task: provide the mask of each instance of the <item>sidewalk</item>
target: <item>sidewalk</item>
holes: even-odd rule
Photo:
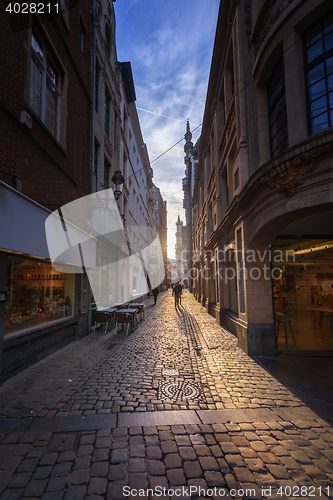
[[[333,400],[289,383],[289,389],[266,371],[262,366],[262,361],[257,362],[238,349],[235,337],[221,329],[189,293],[185,293],[182,308],[175,310],[170,291],[159,295],[157,305],[153,306],[153,298],[146,301],[146,318],[133,333],[127,336],[120,332],[115,336],[114,331],[104,334],[102,330],[68,346],[7,381],[0,388],[0,499],[78,500],[82,499],[163,498],[253,498],[257,499],[310,498],[333,498]]]

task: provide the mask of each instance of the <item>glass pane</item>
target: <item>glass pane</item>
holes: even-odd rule
[[[51,265],[29,260],[23,260],[9,257],[8,262],[9,292],[5,307],[5,322],[4,327],[5,335],[21,330],[33,327],[44,326],[49,322],[53,322],[74,314],[72,306],[73,302],[74,282],[73,275],[65,275],[55,271]]]
[[[332,110],[333,106],[333,92],[331,92],[328,94],[329,100],[329,106]]]
[[[316,99],[320,97],[326,93],[325,82],[325,80],[323,79],[314,85],[310,86],[309,90],[310,94],[310,99],[311,101]]]
[[[326,69],[327,75],[329,75],[333,74],[333,57],[331,57],[326,60]]]
[[[326,34],[325,37],[325,51],[327,51],[333,48],[333,32]]]
[[[327,103],[326,96],[312,102],[311,105],[311,114],[313,117],[321,114],[325,111],[327,110]]]
[[[328,117],[327,113],[322,113],[324,114],[320,115],[312,120],[312,125],[313,133],[315,133],[327,128],[329,127]]]
[[[325,64],[321,63],[309,71],[308,76],[309,81],[309,85],[312,85],[325,76],[324,69],[324,65]]]
[[[40,117],[41,115],[42,91],[42,72],[40,64],[35,56],[31,61],[30,70],[30,90],[29,103],[34,112]]]
[[[40,45],[37,41],[33,34],[32,36],[31,41],[31,46],[34,52],[40,60],[42,62],[43,62],[44,55],[43,57],[43,51]]]
[[[314,28],[310,30],[307,36],[307,47],[317,42],[321,39],[322,35],[320,23],[314,27]]]
[[[319,41],[312,45],[308,48],[308,62],[310,62],[321,55],[323,52],[323,47],[322,40],[319,40]]]
[[[333,31],[333,15],[331,15],[325,19],[324,20],[323,25],[324,29],[324,33],[326,34],[332,31]]]
[[[333,74],[332,74],[328,77],[327,82],[327,86],[328,90],[332,90],[333,88]]]

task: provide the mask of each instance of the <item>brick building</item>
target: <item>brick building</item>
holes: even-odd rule
[[[66,1],[55,4],[61,11],[46,15],[14,16],[1,7],[0,64],[5,69],[0,76],[0,289],[0,378],[6,378],[77,338],[90,332],[92,324],[90,279],[96,306],[112,305],[108,302],[135,300],[147,294],[147,271],[139,256],[144,252],[149,262],[151,279],[161,283],[165,272],[166,250],[166,207],[158,189],[152,182],[153,174],[135,106],[135,92],[130,63],[118,63],[115,40],[115,15],[112,1],[71,1],[71,8],[66,11]],[[104,210],[109,218],[121,223],[120,242],[103,225],[99,214]],[[117,170],[124,178],[122,197],[114,199],[112,179]],[[86,265],[86,252],[72,241],[88,242],[91,267]],[[56,248],[68,251],[69,261],[49,248],[50,236]],[[84,268],[75,258],[79,251]],[[52,266],[50,257],[58,262]],[[75,267],[68,268],[75,260]]]
[[[6,302],[0,302],[0,351],[2,358],[0,369],[3,379],[87,331],[88,313],[87,295],[81,295],[81,275],[66,275],[52,269],[45,239],[45,220],[51,211],[90,192],[90,162],[91,9],[90,0],[82,0],[67,11],[64,2],[58,15],[16,15],[5,12],[4,2],[0,7],[0,64],[2,68],[0,78],[0,205],[1,218],[0,255],[0,291],[6,294]]]

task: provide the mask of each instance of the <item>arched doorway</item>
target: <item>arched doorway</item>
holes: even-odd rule
[[[274,303],[274,309],[277,331],[277,344],[278,350],[286,349],[295,351],[306,350],[333,350],[333,211],[329,209],[305,215],[300,213],[296,218],[279,230],[271,244],[272,258],[272,265],[276,270],[272,280]]]

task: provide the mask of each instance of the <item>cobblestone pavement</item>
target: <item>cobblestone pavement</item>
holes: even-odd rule
[[[231,498],[236,499],[333,498],[333,405],[305,392],[293,393],[238,348],[236,338],[219,327],[189,293],[185,293],[182,307],[176,310],[170,293],[159,294],[157,306],[153,307],[151,298],[146,302],[146,318],[132,334],[98,331],[66,347],[5,382],[0,389],[0,499],[78,500],[83,499],[162,498]]]

